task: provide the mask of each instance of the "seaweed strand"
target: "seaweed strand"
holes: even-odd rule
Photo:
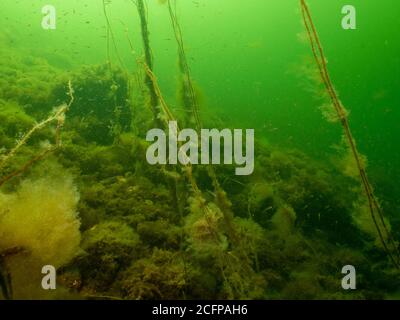
[[[74,91],[72,87],[71,80],[68,83],[68,90],[67,94],[70,98],[69,103],[61,105],[55,113],[51,116],[45,120],[37,124],[23,136],[12,150],[1,160],[0,165],[0,171],[3,170],[7,163],[9,161],[13,158],[22,146],[26,144],[33,134],[39,130],[45,127],[49,124],[56,121],[57,123],[55,134],[55,144],[47,148],[42,152],[35,156],[21,167],[15,171],[4,177],[0,179],[0,187],[6,182],[28,170],[33,164],[45,158],[48,154],[61,146],[61,129],[64,123],[66,113],[74,102]]]
[[[144,50],[145,62],[149,70],[153,71],[153,59],[151,51],[150,44],[148,26],[146,13],[146,9],[143,0],[137,0],[137,4],[136,2],[141,24],[141,32]],[[148,73],[146,73],[145,78],[145,83],[148,89],[150,97],[150,104],[153,114],[155,124],[161,125],[161,123],[158,118],[158,97],[156,93],[150,77]]]
[[[396,267],[400,269],[400,254],[395,242],[385,222],[382,210],[374,194],[373,189],[369,181],[363,164],[356,146],[355,140],[352,135],[345,109],[341,103],[333,86],[327,66],[325,55],[314,23],[312,19],[310,11],[305,0],[300,0],[303,20],[306,28],[314,58],[319,70],[320,76],[329,95],[336,112],[340,120],[345,136],[358,169],[360,178],[368,201],[370,214],[385,252]],[[388,246],[391,245],[397,257],[397,262]],[[383,227],[382,231],[376,216],[377,215]],[[384,234],[387,236],[388,242],[384,239]]]
[[[197,128],[197,130],[201,130],[201,121],[199,115],[199,106],[197,97],[194,89],[189,67],[186,56],[183,39],[182,32],[177,18],[176,9],[176,1],[173,9],[172,5],[170,0],[168,0],[168,7],[175,38],[178,46],[179,66],[183,77],[183,81],[184,99],[185,107],[189,109],[193,114]]]
[[[165,101],[162,94],[156,77],[152,71],[146,63],[142,62],[145,70],[151,81],[160,103],[161,110],[165,115],[164,119],[165,119],[167,126],[169,121],[176,121],[173,115]],[[197,182],[193,175],[193,166],[189,163],[184,165],[184,171],[189,182],[191,186],[192,190],[196,197],[204,199],[202,192],[198,186]],[[207,205],[203,204],[201,206],[206,222],[208,225],[211,233],[217,243],[220,241],[219,237],[216,231],[211,227],[211,223],[209,218],[210,210]],[[225,221],[227,222],[229,234],[236,242],[239,240],[235,235],[233,228],[231,225],[230,220],[227,219],[226,214],[225,207],[220,209],[224,214]],[[230,260],[225,258],[221,255],[218,263],[225,282],[230,286],[229,282],[225,275],[224,269],[222,265],[222,261],[226,260],[227,265],[232,266]],[[224,203],[229,201],[224,198],[226,198],[225,194],[221,188],[217,190],[217,199]],[[214,175],[215,183],[219,184]],[[177,128],[179,132],[179,127],[177,123]]]
[[[186,108],[193,114],[195,121],[196,129],[199,133],[203,127],[199,112],[199,105],[196,93],[194,88],[189,66],[187,60],[181,28],[176,13],[176,0],[174,2],[174,8],[172,5],[170,0],[168,0],[168,6],[171,22],[178,48],[179,65],[183,78],[184,102]],[[238,243],[239,241],[235,233],[232,223],[233,214],[230,209],[231,205],[226,196],[225,192],[220,185],[215,171],[212,166],[208,166],[207,171],[212,181],[218,203],[217,203],[224,214],[227,229],[232,239]]]
[[[111,35],[111,40],[113,44],[114,50],[121,67],[125,69],[123,62],[119,55],[114,35],[108,15],[106,7],[107,3],[106,0],[103,0],[103,11],[107,26],[107,53],[108,63],[111,71],[111,64],[110,45],[110,37]]]

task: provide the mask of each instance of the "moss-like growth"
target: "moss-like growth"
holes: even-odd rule
[[[187,284],[185,278],[185,266],[182,259],[177,253],[166,250],[159,249],[155,249],[150,257],[138,260],[122,275],[123,279],[119,284],[118,287],[122,288],[122,293],[125,298],[138,300],[143,299],[173,299],[177,297],[183,297],[184,290]]]
[[[137,259],[140,245],[140,241],[139,237],[132,228],[123,223],[116,221],[109,221],[98,224],[86,231],[82,236],[82,249],[86,252],[78,259],[78,263],[81,273],[84,290],[89,293],[100,291],[101,292],[107,292],[112,284],[116,279],[118,273],[128,266],[132,259]]]
[[[0,145],[4,148],[10,149],[15,144],[15,140],[30,129],[34,124],[35,119],[26,114],[22,107],[15,102],[11,102],[0,100],[0,123],[2,124],[0,130]]]
[[[10,271],[15,298],[37,298],[42,297],[44,291],[40,289],[41,269],[43,265],[52,265],[57,268],[62,266],[69,262],[79,252],[80,236],[79,227],[80,223],[76,211],[76,207],[79,196],[71,178],[67,176],[61,176],[34,180],[27,180],[23,182],[17,192],[12,194],[0,193],[0,206],[1,210],[0,221],[0,252],[15,247],[21,248],[21,252],[6,259],[6,265]]]
[[[89,142],[95,142],[102,145],[108,145],[113,143],[117,139],[118,141],[118,135],[130,129],[131,121],[131,111],[128,88],[128,80],[125,74],[119,69],[110,70],[109,65],[103,65],[92,67],[86,67],[68,76],[74,84],[75,96],[75,102],[69,113],[69,119],[68,127],[78,131],[79,135]],[[66,90],[64,82],[62,82],[52,91],[52,97],[56,104],[65,101],[65,94]]]

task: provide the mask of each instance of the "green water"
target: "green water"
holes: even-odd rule
[[[171,181],[145,163],[143,142],[136,141],[152,126],[143,77],[143,46],[137,5],[129,0],[51,1],[57,10],[56,30],[43,30],[41,8],[49,1],[22,1],[2,0],[0,25],[2,96],[4,118],[12,123],[1,131],[5,150],[11,150],[16,134],[21,137],[34,122],[45,119],[54,106],[67,101],[65,83],[71,78],[77,106],[66,113],[62,149],[0,186],[8,196],[17,193],[23,181],[34,181],[48,175],[68,176],[79,197],[72,210],[80,221],[80,248],[87,252],[82,259],[77,252],[59,263],[64,281],[60,297],[101,295],[125,298],[333,298],[378,299],[398,296],[398,273],[385,255],[376,233],[364,219],[366,198],[357,177],[350,179],[344,173],[341,123],[329,123],[322,115],[320,106],[324,103],[316,83],[309,79],[308,72],[316,69],[297,0],[208,0],[177,0],[176,11],[183,38],[186,56],[200,104],[199,113],[205,127],[255,129],[255,173],[249,177],[235,177],[230,170],[217,168],[217,177],[232,204],[233,216],[243,219],[235,228],[249,232],[268,234],[255,239],[242,239],[248,246],[242,249],[223,226],[215,231],[224,247],[197,248],[190,236],[196,215],[188,181],[178,181],[178,200],[170,196]],[[349,123],[359,151],[368,160],[367,173],[396,241],[400,239],[400,206],[398,181],[400,177],[399,127],[400,77],[400,43],[398,39],[400,4],[393,0],[354,0],[350,2],[357,10],[357,30],[343,30],[341,8],[350,1],[334,0],[309,0],[308,4],[328,61],[330,76],[344,106],[349,112]],[[147,0],[147,18],[154,69],[163,97],[176,117],[183,118],[181,102],[177,96],[179,81],[177,45],[171,24],[167,2]],[[225,281],[217,269],[222,266],[228,274],[247,274],[247,270],[233,271],[226,254],[236,249],[239,258],[244,250],[254,276]],[[342,291],[340,267],[351,263],[360,269],[366,279],[361,284],[360,292]],[[129,83],[126,94],[118,91],[116,100],[95,87],[97,79],[112,84],[118,78],[106,74],[109,67],[122,69],[118,74]],[[212,184],[203,168],[194,175],[207,201],[214,205]],[[37,145],[52,136],[50,129],[22,149],[20,164],[36,153]],[[29,298],[37,296],[35,284],[25,290],[16,271],[16,297]],[[8,110],[11,101],[32,118],[21,125]],[[91,128],[92,115],[100,117],[101,112],[112,107],[126,108],[123,120],[112,110]],[[183,253],[184,259],[193,261],[192,273],[182,275],[179,263],[170,263]],[[41,84],[20,92],[18,79],[25,76],[33,83],[40,78]],[[117,245],[115,256],[96,247],[98,239]],[[13,266],[16,259],[28,268],[36,263],[17,256],[3,263]],[[113,125],[120,122],[121,126],[113,136],[107,136],[108,116]],[[130,188],[141,190],[141,196],[130,201],[126,194]],[[85,66],[91,67],[102,64],[106,73],[82,71]],[[316,285],[311,275],[318,269],[325,283]],[[172,277],[164,279],[151,269],[167,269]],[[23,233],[16,240],[15,246],[30,246]],[[114,261],[97,265],[95,254]],[[6,176],[19,168],[16,162],[0,176]],[[310,251],[308,242],[322,241]],[[385,271],[375,277],[372,272],[378,267]],[[136,285],[144,288],[141,294],[131,288]],[[6,208],[18,199],[0,203]],[[292,255],[294,251],[306,252],[304,256]],[[96,109],[91,113],[84,109],[89,105]],[[334,262],[327,260],[331,253],[336,257]],[[142,280],[148,272],[152,281]],[[113,274],[111,279],[103,279],[107,273]],[[162,214],[164,210],[181,214]],[[157,230],[171,231],[168,236]],[[252,205],[258,213],[250,214]],[[10,245],[0,245],[0,252]],[[207,254],[214,263],[207,264]],[[93,236],[90,230],[101,230]],[[14,75],[10,69],[21,70]],[[181,203],[174,209],[173,201]],[[290,207],[286,213],[276,214]]]

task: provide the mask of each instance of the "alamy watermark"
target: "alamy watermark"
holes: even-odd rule
[[[43,15],[41,25],[44,30],[55,30],[56,28],[56,8],[52,5],[47,5],[43,6],[41,11]]]
[[[50,265],[46,265],[42,267],[41,273],[45,275],[42,279],[41,285],[44,290],[55,290],[56,288],[56,269],[54,266]]]
[[[56,9],[54,5],[48,4],[43,6],[41,10],[42,16],[43,14],[41,25],[44,30],[56,30]],[[344,30],[353,30],[357,29],[356,18],[356,10],[355,6],[349,4],[343,6],[341,12],[345,16],[343,16],[341,21],[341,25]]]
[[[146,141],[153,142],[148,148],[146,154],[146,158],[149,164],[154,165],[177,164],[178,162],[183,165],[212,164],[236,164],[235,175],[249,175],[253,173],[254,169],[254,129],[246,129],[244,138],[242,129],[224,129],[220,130],[216,129],[200,129],[200,135],[193,129],[188,129],[178,130],[177,121],[170,121],[168,124],[168,135],[163,129],[153,129],[149,130],[146,136]],[[221,159],[221,149],[223,154],[223,159]]]
[[[344,265],[342,269],[342,274],[346,274],[345,275],[342,279],[341,285],[344,290],[355,290],[356,288],[356,270],[354,266],[352,265]]]
[[[342,19],[342,28],[345,30],[353,30],[357,29],[356,16],[356,8],[352,5],[344,5],[342,9],[342,14],[344,14],[344,16]]]

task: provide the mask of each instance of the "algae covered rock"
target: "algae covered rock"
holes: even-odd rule
[[[183,260],[179,253],[167,250],[155,249],[150,257],[141,259],[133,263],[131,267],[125,271],[118,286],[122,288],[123,296],[128,299],[175,299],[183,296],[183,291],[187,285],[185,277],[185,265]]]
[[[15,145],[15,140],[35,124],[35,119],[25,113],[24,109],[19,105],[15,102],[10,101],[0,100],[0,121],[1,125],[0,130],[0,146],[3,148],[10,148]]]
[[[51,93],[59,76],[59,70],[51,66],[45,59],[24,54],[3,48],[0,51],[0,73],[2,76],[0,80],[0,98],[17,103],[22,106],[29,114],[37,116],[44,112],[50,111],[53,106],[51,99]]]
[[[138,258],[138,254],[140,247],[140,242],[139,237],[134,230],[125,224],[117,221],[109,221],[98,224],[82,234],[82,249],[86,252],[79,260],[78,264],[81,272],[83,284],[92,290],[102,290],[106,291],[115,280],[117,274],[128,266],[133,259]]]
[[[108,65],[101,65],[99,66],[87,66],[78,71],[71,74],[70,78],[73,84],[75,99],[73,107],[69,111],[70,122],[69,126],[77,131],[77,134],[83,137],[87,141],[105,145],[111,144],[115,139],[117,135],[130,129],[131,119],[131,113],[128,88],[129,89],[128,79],[125,73],[119,69],[110,69]],[[66,93],[65,79],[54,90],[52,94],[54,98],[55,104],[62,103],[65,99],[65,91]]]

